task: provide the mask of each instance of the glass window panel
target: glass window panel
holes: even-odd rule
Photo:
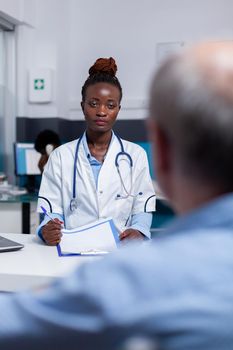
[[[4,105],[5,85],[5,41],[4,32],[0,30],[0,171],[1,173],[4,169],[4,129],[5,131],[4,124]]]

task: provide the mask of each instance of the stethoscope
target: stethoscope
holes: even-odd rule
[[[117,138],[120,145],[121,151],[117,153],[116,157],[115,158],[115,165],[122,185],[123,189],[126,194],[127,195],[123,195],[117,194],[115,199],[125,199],[129,197],[136,197],[143,194],[144,193],[140,192],[137,194],[132,194],[133,178],[133,162],[132,158],[129,153],[127,153],[124,149],[124,147],[122,141],[118,135],[115,135]],[[78,200],[76,197],[76,174],[77,168],[78,154],[80,146],[83,136],[81,136],[78,140],[76,147],[74,160],[73,175],[73,181],[72,198],[70,201],[70,210],[73,211],[78,208]],[[129,162],[130,172],[130,187],[129,192],[127,189],[124,183],[120,169],[119,162],[119,157],[123,156],[127,158]]]

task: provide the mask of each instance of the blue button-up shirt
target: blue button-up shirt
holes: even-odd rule
[[[20,295],[0,295],[0,349],[9,350],[21,349],[26,350],[57,349],[62,350],[66,348],[70,350],[81,349],[89,350],[96,349],[110,350],[129,349],[123,343],[131,339],[139,342],[141,336],[160,343],[161,349],[172,350],[231,350],[233,346],[233,197],[231,193],[205,205],[182,217],[171,226],[169,233],[163,232],[162,236],[137,246],[118,250],[103,259],[82,265],[70,276],[50,288],[34,295],[27,293]]]

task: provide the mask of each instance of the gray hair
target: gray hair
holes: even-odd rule
[[[170,58],[160,67],[152,83],[150,101],[150,116],[155,118],[157,125],[162,129],[173,148],[177,163],[183,173],[187,176],[191,176],[217,185],[226,190],[233,190],[233,68],[231,78],[232,82],[231,93],[229,93],[229,84],[223,88],[223,84],[219,87],[218,81],[221,74],[221,67],[217,67],[216,73],[212,65],[209,70],[202,67],[198,62],[186,55],[178,55]]]

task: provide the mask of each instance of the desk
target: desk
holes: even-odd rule
[[[35,233],[36,228],[39,224],[39,215],[36,211],[37,201],[37,196],[28,194],[17,196],[9,195],[5,194],[1,194],[0,201],[0,232],[12,233],[16,233],[20,232],[25,233]]]
[[[100,259],[100,257],[60,257],[58,256],[56,247],[48,246],[40,242],[38,238],[34,235],[10,234],[5,234],[1,233],[0,235],[24,244],[25,246],[22,250],[11,252],[4,252],[0,253],[0,291],[18,291],[30,288],[36,288],[45,285],[55,279],[63,276],[76,267],[95,259]]]

